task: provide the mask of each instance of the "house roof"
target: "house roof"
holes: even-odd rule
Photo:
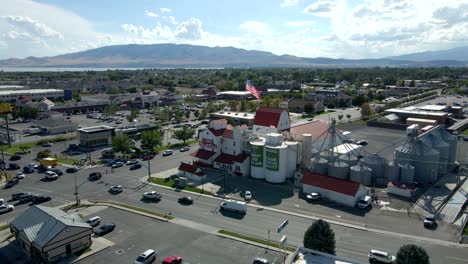
[[[197,175],[197,176],[201,176],[204,175],[201,170],[200,170],[198,166],[182,162],[181,163],[178,168],[181,172],[182,171]]]
[[[223,153],[217,157],[214,161],[219,163],[226,164],[231,164],[235,162],[242,163],[248,156],[242,154],[238,155],[232,155],[224,153]]]
[[[234,136],[233,129],[225,129],[222,135],[223,138],[228,138],[233,139]]]
[[[18,98],[18,101],[22,103],[26,103],[32,101],[32,97],[30,96],[22,96]]]
[[[22,214],[13,220],[10,224],[20,232],[24,232],[29,241],[36,243],[38,246],[43,247],[59,233],[64,229],[68,227],[75,227],[92,229],[91,227],[83,221],[77,213],[68,213],[56,208],[35,205],[31,207]]]
[[[215,119],[217,120],[213,120],[209,123],[214,124],[222,124],[227,125],[227,120],[225,119]]]
[[[280,120],[281,115],[285,109],[281,108],[275,108],[259,107],[256,112],[254,120],[254,125],[270,127],[271,126],[277,128]]]
[[[350,181],[336,178],[315,173],[309,172],[305,172],[303,177],[300,182],[303,184],[309,185],[323,189],[324,189],[354,197],[360,188],[360,184],[355,182]]]
[[[191,154],[191,156],[205,160],[207,160],[211,158],[212,156],[216,154],[216,152],[206,150],[202,149],[198,149],[198,150]]]
[[[222,136],[225,130],[226,130],[225,128],[216,130],[212,128],[208,128],[208,129],[213,135],[217,137]]]
[[[41,99],[41,102],[47,104],[48,105],[52,105],[53,107],[54,104],[55,103],[50,100],[46,98],[45,97],[42,101]]]
[[[315,141],[323,139],[327,136],[325,132],[329,129],[329,125],[326,123],[322,121],[318,120],[313,120],[313,121],[301,124],[296,124],[298,125],[293,124],[290,129],[290,134],[294,139],[298,140],[302,139],[302,134],[311,134],[312,136],[312,140]]]

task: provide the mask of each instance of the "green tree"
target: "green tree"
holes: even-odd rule
[[[350,120],[352,115],[351,114],[347,114],[346,116],[348,119],[348,123]]]
[[[415,87],[415,81],[414,80],[410,80],[412,81],[410,82],[409,87]]]
[[[270,96],[266,96],[262,98],[261,101],[261,106],[264,107],[271,107],[272,105],[272,98]]]
[[[49,157],[51,153],[51,150],[47,149],[42,151],[41,151],[37,153],[37,159],[41,159]]]
[[[361,114],[363,118],[367,118],[372,114],[372,110],[369,104],[368,103],[364,103],[361,107]]]
[[[77,90],[73,91],[72,96],[73,100],[77,101],[75,102],[79,102],[81,101],[81,97],[79,91],[75,91]]]
[[[278,108],[280,105],[282,101],[282,98],[280,97],[275,97],[271,102],[271,107],[273,107]]]
[[[141,136],[142,144],[145,145],[149,146],[152,150],[156,147],[161,145],[162,143],[162,136],[160,132],[156,130],[149,130],[141,133]]]
[[[208,116],[208,110],[209,109],[205,108],[201,110],[201,112],[199,116],[199,120],[206,119]]]
[[[238,101],[234,100],[230,100],[232,101],[229,101],[229,106],[231,111],[237,111],[238,107]]]
[[[188,110],[186,110],[184,114],[186,119],[189,120],[190,118],[191,112]]]
[[[15,118],[31,119],[35,119],[38,117],[39,113],[37,109],[35,108],[27,107],[25,107],[17,111],[13,111],[12,113],[12,117]]]
[[[135,145],[134,141],[124,134],[120,135],[118,135],[113,137],[112,140],[112,145],[113,151],[117,153],[119,152],[123,154],[131,153],[130,152],[130,151]]]
[[[177,121],[177,122],[181,123],[179,122],[183,122],[184,118],[184,111],[180,110],[176,110],[178,111],[175,111],[175,117]]]
[[[255,101],[248,101],[247,106],[249,112],[255,112],[258,106],[258,103]]]
[[[313,114],[315,110],[314,104],[312,103],[306,103],[304,106],[304,112],[306,112],[308,114]]]
[[[103,113],[103,114],[108,115],[114,115],[118,110],[119,112],[120,107],[119,106],[114,104],[109,104],[111,105],[108,105],[104,108]]]
[[[129,88],[126,90],[128,94],[129,93],[137,93],[137,88],[133,87]]]
[[[195,112],[193,113],[195,118],[198,119],[199,115],[200,115],[200,111],[196,110],[197,111],[193,111]]]
[[[416,263],[421,264],[428,264],[430,263],[429,258],[426,251],[422,248],[418,246],[411,244],[407,245],[403,245],[399,250],[396,257],[396,264],[412,264]]]
[[[336,106],[334,102],[329,102],[327,106],[329,109],[334,109]]]
[[[193,137],[195,133],[195,130],[190,128],[187,126],[183,126],[183,128],[178,130],[175,130],[173,134],[173,137],[184,142],[182,143],[185,144],[186,140],[187,140]]]
[[[304,239],[303,241],[304,247],[326,253],[331,254],[335,254],[335,235],[328,222],[321,219],[319,219],[312,224],[307,230],[304,235]]]
[[[241,100],[240,103],[240,107],[239,111],[243,112],[247,111],[248,107],[247,104],[248,104],[246,100]]]
[[[341,120],[343,119],[344,115],[340,113],[339,115],[338,113],[338,119]]]
[[[235,120],[231,117],[228,117],[227,119],[227,123],[233,126],[237,125],[236,124]]]

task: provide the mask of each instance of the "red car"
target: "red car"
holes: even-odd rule
[[[145,161],[155,158],[154,157],[156,156],[154,154],[150,154],[145,156],[141,159]]]
[[[182,257],[178,256],[169,256],[167,257],[163,260],[162,264],[182,264]]]

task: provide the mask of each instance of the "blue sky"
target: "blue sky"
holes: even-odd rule
[[[4,0],[0,13],[0,58],[36,56],[49,56],[110,45],[136,43],[142,44],[161,43],[181,43],[212,46],[226,46],[267,51],[280,55],[285,54],[308,57],[353,58],[375,58],[428,50],[444,49],[468,45],[468,0],[285,0],[243,0],[229,1],[207,0],[40,0]]]

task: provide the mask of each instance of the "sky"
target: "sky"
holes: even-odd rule
[[[37,0],[0,0],[0,59],[50,56],[86,50],[108,45],[169,43],[244,48],[242,49],[267,51],[279,55],[287,54],[304,57],[323,57],[356,59],[385,57],[429,50],[437,50],[468,46],[468,0],[242,0]]]

